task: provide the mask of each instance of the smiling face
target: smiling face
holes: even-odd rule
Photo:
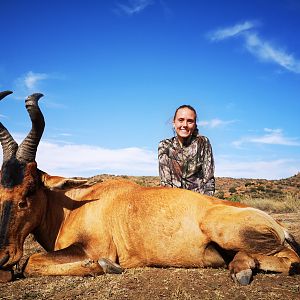
[[[178,110],[174,118],[173,123],[178,139],[182,144],[185,139],[186,139],[191,136],[194,131],[196,127],[196,115],[194,111],[186,107],[179,109]]]

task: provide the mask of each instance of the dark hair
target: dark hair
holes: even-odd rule
[[[183,105],[179,106],[176,110],[173,118],[173,122],[174,121],[176,117],[176,115],[179,109],[187,108],[193,111],[195,115],[195,122],[197,119],[197,113],[195,109],[190,105]]]
[[[176,116],[179,109],[187,108],[194,112],[195,116],[195,121],[198,121],[197,120],[197,113],[195,109],[195,108],[190,105],[183,104],[185,105],[182,105],[177,108],[173,117],[173,121],[175,121]],[[192,135],[195,136],[198,134],[198,130],[197,123],[195,122],[196,124],[195,123],[195,128]]]

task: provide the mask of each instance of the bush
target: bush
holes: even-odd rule
[[[241,197],[237,195],[235,195],[231,196],[228,200],[234,202],[241,202]]]
[[[265,191],[265,187],[263,186],[258,186],[257,189],[257,191]]]
[[[225,199],[224,192],[222,191],[218,191],[214,196],[220,199]]]
[[[229,190],[230,193],[236,193],[237,191],[235,187],[230,187]]]

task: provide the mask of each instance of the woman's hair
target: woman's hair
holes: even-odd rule
[[[173,119],[174,122],[176,117],[176,116],[179,109],[187,108],[193,111],[195,115],[195,122],[197,119],[197,113],[196,111],[192,106],[188,105],[182,105],[178,107],[175,112]]]
[[[198,129],[196,121],[197,121],[197,113],[195,109],[190,105],[182,105],[177,108],[173,117],[173,121],[175,121],[176,116],[179,109],[187,108],[194,112],[195,116],[195,128],[192,135],[195,136],[197,136],[198,132]]]

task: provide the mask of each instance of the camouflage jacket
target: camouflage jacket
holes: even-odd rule
[[[161,183],[161,185],[186,189],[209,195],[213,195],[215,190],[214,163],[212,148],[208,138],[200,135],[192,136],[188,144],[181,146],[177,138],[166,139],[160,142],[158,148],[159,172]]]

